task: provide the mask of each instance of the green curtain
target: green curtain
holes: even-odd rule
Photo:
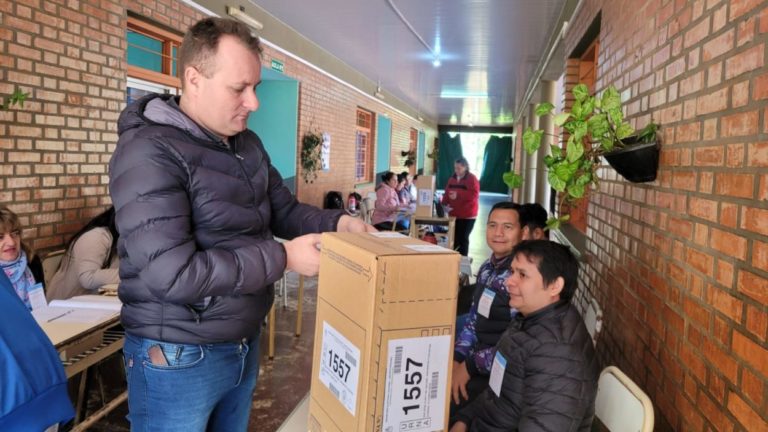
[[[439,134],[438,151],[438,166],[437,173],[436,188],[441,189],[445,188],[448,180],[454,172],[454,164],[455,160],[463,156],[461,144],[461,134],[456,134],[455,138],[450,137],[446,131]]]
[[[504,182],[502,177],[504,173],[510,170],[510,161],[512,140],[510,136],[503,137],[491,136],[485,146],[484,157],[483,171],[480,177],[480,187],[482,191],[508,194],[508,188]]]

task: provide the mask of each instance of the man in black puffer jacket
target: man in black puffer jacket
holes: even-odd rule
[[[129,417],[132,430],[193,431],[201,430],[246,431],[258,370],[258,337],[261,324],[273,301],[273,284],[289,269],[305,275],[317,274],[319,261],[319,231],[373,231],[372,227],[337,210],[324,211],[298,202],[283,183],[258,137],[246,127],[249,113],[259,108],[256,87],[261,81],[259,41],[244,24],[231,20],[207,17],[190,28],[178,53],[184,93],[181,97],[149,95],[126,107],[118,122],[119,143],[110,163],[110,188],[119,233],[121,321],[127,333],[124,349],[129,390]],[[281,244],[274,239],[274,235],[291,240]]]
[[[519,310],[509,328],[500,339],[491,372],[489,388],[470,405],[458,413],[458,422],[452,427],[451,432],[473,431],[488,432],[515,431],[589,431],[592,423],[599,370],[591,339],[579,314],[569,302],[577,285],[578,264],[572,253],[564,246],[544,240],[534,240],[521,242],[512,252],[512,273],[506,282],[511,306]]]

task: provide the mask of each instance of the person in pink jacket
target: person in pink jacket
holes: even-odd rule
[[[393,223],[402,207],[396,188],[398,184],[398,178],[393,172],[389,171],[382,175],[382,183],[376,189],[376,198],[374,210],[371,220],[372,224],[379,230],[391,230]],[[406,229],[399,221],[395,226],[395,230],[404,230]]]
[[[462,255],[467,256],[469,248],[469,237],[472,231],[478,212],[479,193],[480,189],[477,177],[470,172],[467,160],[462,157],[455,161],[454,168],[455,172],[449,179],[446,185],[442,203],[450,207],[450,216],[456,217],[456,221],[454,237],[454,247]]]

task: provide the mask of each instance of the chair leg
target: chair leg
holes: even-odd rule
[[[268,318],[268,356],[269,360],[274,360],[275,344],[275,306],[274,302],[270,310]]]
[[[295,336],[298,337],[301,335],[302,315],[303,308],[304,284],[304,276],[299,274],[299,283],[297,303],[297,314],[296,329]]]
[[[287,274],[286,272],[281,280],[282,286],[283,307],[283,310],[287,308],[288,301],[287,286],[288,288],[287,281]]]

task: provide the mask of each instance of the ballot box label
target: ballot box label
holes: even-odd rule
[[[323,321],[323,330],[319,379],[349,412],[354,416],[356,411],[356,405],[360,367],[360,350],[339,332],[327,323]]]
[[[450,358],[451,337],[446,335],[389,340],[388,347],[387,375],[383,415],[382,432],[429,431],[442,429],[445,416],[445,397],[447,386],[448,363],[446,359]]]

